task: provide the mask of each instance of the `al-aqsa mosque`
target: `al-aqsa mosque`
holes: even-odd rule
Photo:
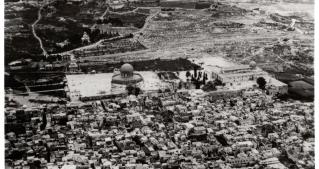
[[[118,93],[122,92],[126,90],[126,86],[130,85],[136,87],[141,87],[143,84],[144,80],[142,76],[138,73],[135,73],[134,70],[133,66],[131,64],[125,63],[127,64],[123,64],[119,70],[117,69],[114,70],[114,75],[112,76],[111,87],[111,92],[114,93]]]

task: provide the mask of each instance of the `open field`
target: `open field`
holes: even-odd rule
[[[301,68],[300,73],[304,71],[306,75],[310,75],[314,72],[303,70],[308,68],[312,69],[313,59],[313,44],[314,40],[313,35],[313,27],[309,27],[313,22],[303,15],[299,15],[295,13],[284,17],[299,17],[303,22],[307,22],[310,24],[304,25],[297,23],[296,26],[298,30],[290,31],[288,29],[290,22],[286,23],[278,22],[274,21],[269,15],[272,11],[263,12],[259,10],[259,13],[249,11],[253,8],[248,8],[244,10],[232,7],[223,6],[221,7],[216,7],[216,10],[223,10],[223,8],[235,9],[227,14],[221,16],[209,15],[217,11],[206,10],[197,10],[197,11],[182,9],[166,12],[162,12],[151,21],[140,40],[143,43],[151,49],[158,48],[154,53],[160,53],[161,57],[179,57],[183,56],[188,58],[205,56],[206,55],[227,57],[228,59],[246,64],[253,60],[260,64],[265,63],[274,63],[279,61],[285,65],[288,71],[293,71],[297,68]],[[235,14],[238,11],[246,13],[242,15]],[[305,9],[312,4],[304,4]],[[258,25],[262,20],[266,25]],[[276,27],[275,24],[281,25],[285,27]],[[264,4],[258,4],[262,9]],[[301,63],[300,67],[295,65]],[[271,5],[276,6],[276,4]]]
[[[82,46],[80,39],[85,31],[98,22],[110,23],[114,26],[133,27],[140,29],[132,38],[127,39],[126,48],[118,50],[123,40],[115,40],[112,44],[108,42],[94,43],[100,39],[106,39],[115,35],[111,34],[102,35],[101,32],[94,36],[88,33],[92,39],[92,45],[84,48],[87,55],[80,58],[90,62],[95,61],[114,62],[144,60],[185,58],[187,59],[218,56],[225,57],[229,60],[246,64],[253,59],[259,65],[271,65],[271,63],[282,64],[284,70],[293,73],[306,72],[305,75],[312,75],[313,53],[313,20],[310,16],[313,16],[312,4],[306,4],[281,2],[268,3],[264,2],[258,3],[235,2],[215,3],[208,9],[197,10],[184,8],[165,9],[144,7],[115,12],[107,11],[104,2],[97,1],[86,4],[79,8],[72,4],[69,11],[61,11],[66,8],[60,3],[49,6],[42,12],[43,18],[37,26],[38,35],[43,39],[44,46],[48,47],[49,54],[55,51],[64,51]],[[296,30],[288,30],[291,18],[297,18]],[[94,13],[89,11],[95,7],[99,7]],[[59,50],[58,45],[62,46],[69,43],[73,45],[67,45]],[[305,14],[300,12],[309,9]],[[81,53],[85,51],[77,50],[77,53]],[[302,10],[296,9],[299,5]]]
[[[299,1],[295,3],[288,2],[272,3],[248,3],[234,2],[234,4],[240,7],[248,9],[260,8],[260,9],[265,11],[268,13],[278,13],[282,15],[299,15],[304,17],[309,20],[313,20],[314,18],[314,7],[313,3],[297,3],[301,1]]]

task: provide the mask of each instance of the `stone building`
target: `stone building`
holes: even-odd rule
[[[207,72],[211,78],[220,80],[221,81],[227,85],[232,85],[234,84],[252,80],[256,80],[258,77],[262,77],[267,75],[268,74],[261,69],[257,67],[256,68],[256,63],[252,61],[249,65],[240,65],[233,67],[223,67],[211,66]]]
[[[267,81],[266,88],[270,90],[271,94],[275,94],[277,93],[284,94],[288,92],[288,88],[287,84],[283,83],[276,79],[272,77],[266,72],[260,68],[256,66],[256,62],[252,61],[251,61],[249,65],[240,65],[229,67],[210,66],[210,65],[205,68],[205,72],[208,74],[208,78],[211,80],[215,80],[216,79],[221,81],[225,86],[229,88],[240,89],[248,89],[258,85],[256,82],[259,77],[262,77]]]

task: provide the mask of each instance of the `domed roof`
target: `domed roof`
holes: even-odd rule
[[[133,73],[134,70],[132,65],[127,63],[125,64],[123,64],[120,69],[120,72],[125,73]]]
[[[250,67],[255,68],[257,65],[255,61],[251,61],[249,64]]]

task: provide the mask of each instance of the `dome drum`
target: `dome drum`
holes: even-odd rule
[[[121,73],[121,76],[117,75],[115,75],[113,76],[111,84],[112,83],[126,85],[135,84],[143,81],[143,79],[141,75],[137,74],[132,74],[134,75],[130,77],[132,78],[123,78]]]

